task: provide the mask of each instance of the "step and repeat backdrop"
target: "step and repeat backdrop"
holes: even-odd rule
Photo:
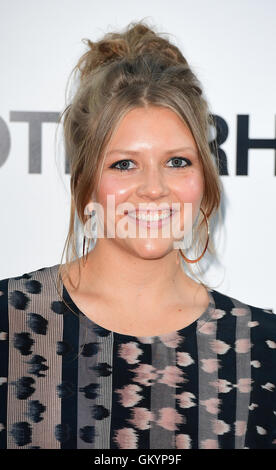
[[[98,40],[105,32],[123,29],[129,22],[145,19],[160,32],[167,33],[172,41],[180,48],[202,84],[217,126],[212,135],[218,139],[223,194],[221,207],[222,219],[214,228],[213,237],[218,256],[214,259],[208,255],[203,263],[204,280],[216,289],[251,305],[276,310],[276,81],[276,2],[272,0],[233,0],[227,3],[216,0],[173,0],[169,2],[161,0],[131,2],[124,0],[97,2],[90,0],[8,0],[0,2],[0,91],[0,190],[1,212],[0,249],[0,279],[15,276],[60,262],[69,224],[70,196],[70,177],[62,143],[62,136],[57,127],[57,120],[65,105],[65,92],[69,74],[86,48],[81,39]]]

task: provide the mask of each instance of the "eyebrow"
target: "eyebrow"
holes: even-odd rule
[[[139,152],[139,151],[130,150],[118,149],[114,149],[108,152],[107,152],[106,156],[113,155],[111,154],[117,153],[133,155],[138,155],[144,151]],[[193,153],[197,153],[196,149],[192,147],[181,147],[179,148],[167,150],[164,154],[165,155],[182,151],[192,151]]]

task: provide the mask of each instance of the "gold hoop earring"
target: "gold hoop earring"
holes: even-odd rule
[[[207,239],[204,250],[203,251],[199,258],[195,259],[196,260],[191,260],[186,257],[180,248],[179,249],[181,255],[186,262],[190,263],[194,263],[200,260],[204,255],[208,245],[209,239],[209,224],[208,219],[202,208],[200,208],[201,212],[203,213],[205,222],[206,222],[207,228]]]
[[[87,261],[88,253],[89,251],[90,239],[89,237],[89,241],[88,243],[86,255],[84,254],[85,250],[86,238],[84,235],[83,240],[83,264],[84,266]]]

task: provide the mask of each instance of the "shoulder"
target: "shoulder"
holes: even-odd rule
[[[44,267],[31,271],[14,276],[0,279],[0,290],[2,295],[6,293],[7,289],[11,287],[11,285],[15,287],[19,287],[21,285],[26,287],[32,294],[34,290],[35,292],[35,287],[38,288],[38,283],[41,282],[41,283],[53,278],[53,274],[56,274],[59,266],[58,264],[50,266]]]
[[[249,327],[260,327],[265,333],[270,335],[274,335],[276,340],[276,316],[272,308],[266,308],[250,304],[232,296],[224,294],[214,289],[209,289],[214,299],[215,304],[215,308],[223,310],[227,312],[228,316],[235,317],[238,322],[243,323],[243,319],[247,323]]]
[[[216,304],[217,308],[219,308],[219,306],[224,306],[228,308],[241,308],[248,309],[252,311],[254,311],[254,313],[263,315],[264,313],[267,314],[274,314],[274,312],[272,308],[266,308],[258,306],[253,305],[249,303],[247,303],[237,298],[223,293],[211,288],[212,289],[209,289],[213,296]]]
[[[48,293],[49,289],[54,288],[54,283],[58,268],[59,265],[55,265],[51,266],[43,267],[36,270],[20,274],[17,276],[9,277],[0,279],[0,323],[5,322],[5,316],[7,317],[9,311],[9,307],[14,309],[23,311],[27,308],[32,296],[38,294]]]

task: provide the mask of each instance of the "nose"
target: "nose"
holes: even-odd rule
[[[137,195],[142,198],[154,199],[158,199],[169,194],[170,190],[167,183],[164,175],[161,170],[154,168],[147,168],[141,176],[141,181],[138,186],[137,191]]]

